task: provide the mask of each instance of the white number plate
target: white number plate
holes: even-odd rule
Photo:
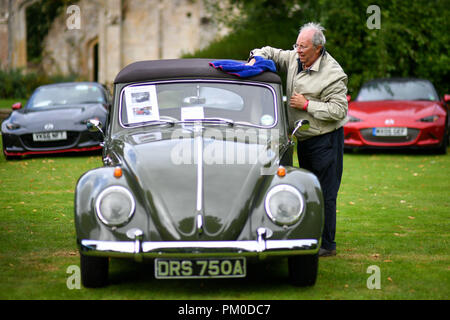
[[[207,259],[155,259],[155,278],[159,279],[176,278],[237,278],[246,276],[246,262],[245,258],[241,257],[239,258],[229,258]]]
[[[49,132],[37,133],[33,133],[33,141],[51,141],[66,140],[67,138],[67,132],[65,131],[61,131],[57,132]]]
[[[407,128],[403,127],[380,127],[376,128],[373,128],[373,136],[407,136]]]

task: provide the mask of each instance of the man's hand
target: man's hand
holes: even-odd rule
[[[246,62],[246,65],[251,66],[253,66],[256,61],[253,57],[247,64]]]
[[[307,100],[302,94],[299,94],[295,93],[291,96],[290,103],[290,107],[293,108],[300,109],[298,110],[303,110],[303,107]]]

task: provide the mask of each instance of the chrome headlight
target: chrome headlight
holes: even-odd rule
[[[299,221],[300,218],[304,211],[305,205],[304,199],[301,193],[297,189],[290,185],[277,185],[270,190],[267,195],[265,201],[265,209],[267,214],[274,223],[281,225],[292,225]]]
[[[122,186],[111,186],[102,191],[97,198],[95,205],[96,214],[103,223],[109,226],[120,226],[128,222],[134,213],[135,209],[135,201],[130,191]]]

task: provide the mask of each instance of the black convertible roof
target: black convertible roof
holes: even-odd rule
[[[281,83],[281,80],[278,74],[271,72],[265,72],[256,76],[247,78],[241,78],[237,76],[228,74],[209,65],[210,62],[215,61],[215,59],[168,59],[166,60],[152,60],[135,62],[130,64],[121,70],[115,78],[114,83],[127,83],[153,80],[172,79],[201,78],[226,79],[236,79],[258,81],[262,82]]]

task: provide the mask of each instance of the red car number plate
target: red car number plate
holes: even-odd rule
[[[406,136],[407,134],[407,128],[405,127],[376,127],[378,128],[373,128],[373,136]]]
[[[178,278],[237,278],[246,276],[246,260],[242,257],[237,258],[228,258],[206,259],[155,259],[155,278],[159,279]]]

